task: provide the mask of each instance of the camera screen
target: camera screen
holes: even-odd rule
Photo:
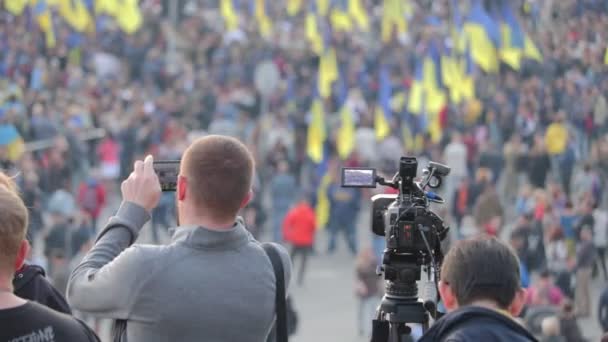
[[[347,187],[376,188],[376,170],[372,168],[342,168],[342,186]]]
[[[177,184],[177,178],[179,174],[179,169],[180,161],[154,161],[154,169],[159,179],[161,186],[162,191],[175,191]]]

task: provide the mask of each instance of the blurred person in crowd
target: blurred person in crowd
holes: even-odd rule
[[[467,215],[471,214],[471,209],[475,203],[474,201],[475,197],[471,190],[471,186],[467,177],[460,179],[460,183],[456,189],[452,203],[452,215],[456,222],[458,229],[460,230],[462,219]]]
[[[507,202],[513,202],[517,195],[517,190],[519,187],[519,176],[521,172],[521,160],[526,148],[521,142],[521,137],[517,134],[513,134],[508,142],[504,145],[503,154],[505,163],[503,173],[503,199]]]
[[[106,203],[106,191],[105,187],[96,176],[96,173],[91,173],[85,181],[79,185],[77,199],[80,207],[87,213],[91,221],[91,226],[94,232],[96,231],[98,218]]]
[[[273,228],[273,241],[279,243],[283,241],[282,231],[281,229],[286,215],[289,209],[294,203],[297,192],[297,183],[295,177],[290,172],[290,168],[286,159],[278,162],[277,173],[272,178],[270,185],[270,192],[272,204]]]
[[[540,139],[535,139],[533,146],[528,155],[525,163],[527,170],[529,182],[535,188],[544,188],[546,183],[547,176],[551,166],[550,161],[543,143]]]
[[[555,277],[555,282],[565,295],[572,297],[573,295],[570,284],[571,284],[571,276],[568,267],[569,258],[567,245],[563,235],[563,231],[560,226],[555,224],[550,226],[547,232],[546,252],[547,268],[551,274]]]
[[[573,257],[575,254],[577,236],[575,228],[576,222],[578,221],[578,217],[575,211],[573,203],[571,201],[567,201],[565,207],[565,208],[560,217],[560,225],[563,231],[565,241],[567,245],[568,251],[568,256]]]
[[[576,260],[571,270],[576,273],[575,302],[576,313],[577,317],[585,318],[589,316],[591,307],[590,289],[591,283],[592,269],[597,259],[597,251],[593,241],[592,229],[587,228],[583,228],[580,233],[580,242],[577,248]]]
[[[236,215],[250,200],[253,172],[253,157],[242,143],[230,137],[209,135],[194,141],[182,156],[176,194],[179,226],[175,229],[171,244],[164,246],[152,246],[132,245],[160,198],[161,188],[153,167],[153,159],[150,155],[143,161],[136,161],[133,172],[121,187],[123,202],[118,211],[101,232],[94,246],[72,273],[68,287],[68,301],[76,310],[118,320],[120,329],[116,333],[133,341],[163,341],[170,339],[185,341],[199,341],[202,335],[207,340],[240,340],[265,341],[274,321],[275,280],[273,268],[261,245],[252,238]],[[285,274],[285,284],[289,284],[291,266],[288,254],[280,247],[273,245],[281,257]],[[241,329],[233,329],[233,319],[240,321]],[[164,312],[161,317],[153,307],[163,307]],[[202,313],[201,308],[214,308]],[[251,284],[250,279],[259,279]]]
[[[457,132],[454,132],[451,137],[450,143],[445,148],[443,152],[443,161],[452,168],[446,184],[446,198],[452,198],[453,193],[455,190],[458,181],[463,178],[468,177],[468,170],[467,161],[469,156],[466,145],[463,143],[461,134]]]
[[[552,123],[547,127],[544,138],[544,143],[551,161],[554,172],[559,176],[562,184],[564,183],[562,174],[560,170],[560,161],[563,157],[567,148],[568,140],[568,131],[565,123],[566,117],[565,113],[561,112],[555,114],[555,116]]]
[[[512,232],[510,236],[509,243],[510,246],[515,252],[518,257],[521,283],[521,288],[528,288],[530,284],[530,277],[527,266],[522,257],[523,256],[525,257],[524,243],[524,239],[520,236]]]
[[[598,307],[597,316],[601,327],[603,332],[608,332],[608,287],[604,286],[604,290],[602,292],[599,300]]]
[[[593,186],[594,178],[592,175],[592,167],[590,163],[585,163],[581,172],[576,173],[572,181],[573,185],[572,186],[574,190],[573,195],[573,201],[581,201],[585,195],[593,191]]]
[[[527,304],[531,306],[560,306],[564,298],[562,291],[554,283],[551,275],[548,270],[542,270],[539,277],[536,281],[535,280],[527,290]]]
[[[337,237],[340,232],[344,233],[345,240],[350,251],[353,256],[357,254],[357,240],[356,233],[357,229],[356,224],[361,202],[361,194],[358,189],[342,187],[334,176],[328,188],[327,192],[330,204],[330,214],[328,224],[327,223],[329,235],[328,254],[334,254],[336,247]]]
[[[475,224],[487,234],[497,236],[499,228],[500,228],[503,216],[503,209],[499,197],[493,184],[488,181],[482,191],[482,192],[477,199],[474,210]]]
[[[495,238],[487,237],[477,237],[472,239],[458,241],[448,252],[443,262],[439,287],[440,294],[448,313],[433,324],[420,341],[477,340],[508,341],[536,341],[536,338],[513,318],[519,315],[525,303],[525,292],[520,285],[519,263],[517,257],[509,247]]]
[[[505,163],[503,155],[494,144],[493,142],[489,141],[480,147],[479,156],[479,160],[477,164],[479,168],[485,168],[491,171],[492,176],[490,181],[495,184],[497,183],[501,176],[505,165],[503,164]]]
[[[25,237],[27,228],[28,214],[24,204],[15,192],[5,186],[0,186],[0,205],[3,209],[1,213],[0,238],[0,290],[0,322],[3,327],[0,331],[0,340],[7,341],[30,340],[31,336],[42,337],[48,340],[65,341],[88,341],[92,342],[99,341],[95,334],[83,323],[67,315],[57,312],[42,305],[19,297],[13,293],[13,276],[17,270],[23,267],[29,249],[29,245]]]
[[[357,324],[360,336],[371,337],[372,322],[376,308],[379,302],[381,294],[380,287],[380,279],[376,273],[378,263],[371,248],[365,248],[358,254],[356,262],[356,270],[355,293],[359,300],[358,315],[358,319]]]
[[[560,328],[559,319],[555,316],[544,318],[541,324],[542,330],[542,336],[539,342],[569,342],[560,334]]]
[[[583,200],[579,208],[579,217],[576,223],[575,228],[575,233],[580,242],[580,234],[583,229],[589,229],[592,233],[595,225],[595,221],[593,213],[595,205],[589,200]]]
[[[571,301],[567,299],[565,299],[562,304],[561,309],[559,315],[561,334],[568,342],[585,342],[586,340],[583,336],[578,323],[577,318],[574,307]]]
[[[20,190],[21,196],[29,212],[29,225],[27,234],[29,242],[33,245],[34,243],[35,237],[37,237],[39,232],[43,230],[44,226],[42,212],[43,214],[43,207],[44,195],[38,184],[39,182],[39,176],[33,171],[28,171],[23,174],[21,188]]]
[[[292,247],[290,255],[294,266],[296,256],[301,257],[301,263],[299,268],[297,282],[300,286],[303,284],[308,255],[312,251],[314,243],[316,227],[316,216],[314,210],[311,206],[306,195],[301,194],[299,199],[291,209],[287,213],[283,222],[283,235],[285,242],[290,243]]]
[[[604,280],[608,280],[608,276],[606,266],[606,249],[608,246],[608,212],[596,204],[592,214],[594,219],[593,232],[593,241],[596,247],[598,260],[594,267],[594,273],[599,273],[597,271],[598,267],[601,267],[604,276]]]

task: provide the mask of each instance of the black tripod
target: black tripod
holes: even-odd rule
[[[424,332],[429,328],[429,312],[435,312],[436,304],[436,289],[434,294],[427,290],[422,301],[418,299],[418,287],[415,281],[420,280],[421,262],[415,255],[398,255],[385,253],[382,268],[386,281],[386,292],[378,308],[376,318],[373,322],[371,342],[402,342],[413,341],[410,336],[411,328],[406,324],[421,324]]]

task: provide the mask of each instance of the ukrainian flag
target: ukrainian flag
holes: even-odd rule
[[[122,31],[128,34],[132,34],[139,30],[143,23],[143,18],[138,4],[138,0],[123,0],[119,2],[119,6],[115,16],[117,22]]]
[[[239,19],[234,0],[220,0],[220,11],[224,19],[224,23],[227,31],[233,31],[239,28]]]
[[[363,6],[360,0],[348,0],[348,11],[353,20],[362,31],[368,31],[370,27],[369,17],[366,10]]]
[[[316,0],[316,5],[317,12],[320,16],[325,17],[329,14],[329,10],[331,6],[331,0]],[[315,0],[308,0],[313,4]]]
[[[303,0],[287,0],[287,12],[289,16],[293,16],[297,15],[300,11],[302,7],[302,4]]]
[[[118,13],[120,5],[118,0],[96,0],[94,3],[94,12],[97,14],[105,14],[111,16],[111,17],[115,17]]]
[[[316,6],[313,5],[309,6],[309,10],[306,16],[305,23],[305,27],[306,37],[310,43],[313,52],[318,55],[322,55],[325,49],[325,41],[324,37],[321,33],[319,26],[318,20],[318,16],[316,12]]]
[[[328,189],[332,182],[331,174],[329,171],[329,164],[328,153],[325,153],[325,158],[318,164],[316,169],[317,181],[317,188],[315,210],[316,221],[318,229],[324,229],[329,220],[330,212],[330,201],[328,195]]]
[[[383,5],[383,12],[381,22],[381,37],[383,42],[389,42],[395,29],[400,34],[407,32],[407,23],[405,19],[406,6],[405,1],[407,0],[384,0]]]
[[[319,94],[321,98],[325,99],[331,96],[332,90],[332,84],[337,81],[339,76],[339,72],[337,64],[337,59],[335,50],[333,47],[326,50],[320,58],[318,70],[318,88]]]
[[[25,150],[25,145],[23,140],[21,136],[13,124],[4,124],[0,126],[0,146],[4,146],[7,150],[7,155],[8,159],[14,162],[18,161],[21,157]]]
[[[6,10],[15,16],[19,16],[23,14],[24,11],[28,4],[29,0],[5,0],[4,2],[4,6]]]
[[[333,31],[340,31],[349,32],[352,30],[353,26],[350,14],[349,13],[347,0],[334,0],[332,8],[330,14],[330,18],[332,25]]]
[[[501,41],[500,56],[503,61],[515,70],[520,70],[520,62],[523,54],[525,42],[525,34],[517,21],[516,17],[508,1],[502,1],[500,10],[502,19],[500,26],[501,36]]]
[[[497,50],[500,45],[500,30],[497,24],[488,14],[479,0],[477,0],[472,8],[467,21],[464,25],[464,31],[471,46],[472,57],[477,64],[486,72],[498,72],[499,66]]]
[[[534,43],[528,35],[526,35],[524,45],[524,56],[531,59],[541,62],[543,61],[543,57],[542,55]]]
[[[605,53],[604,60],[604,64],[608,65],[608,48],[607,46]]]
[[[268,38],[272,33],[272,28],[273,26],[271,21],[267,14],[266,4],[266,0],[250,0],[250,7],[252,16],[256,19],[258,26],[259,33],[264,37]]]
[[[58,0],[59,9],[59,13],[68,24],[75,30],[79,32],[85,32],[93,27],[93,23],[92,16],[87,7],[85,3],[81,0]]]
[[[53,48],[56,44],[56,38],[54,30],[52,21],[51,12],[48,7],[46,0],[31,0],[33,7],[33,13],[36,20],[41,30],[45,35],[46,47]]]
[[[390,100],[392,92],[392,87],[389,73],[386,65],[381,65],[379,73],[379,86],[377,100],[378,104],[375,111],[374,122],[375,134],[377,139],[379,140],[383,139],[391,133],[391,129],[392,113],[390,105]]]
[[[322,100],[317,96],[313,101],[310,110],[310,120],[307,133],[307,155],[314,163],[320,163],[324,158],[324,148],[326,137],[325,115]]]

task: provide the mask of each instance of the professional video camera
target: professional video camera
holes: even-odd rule
[[[411,332],[406,323],[419,323],[426,330],[429,324],[429,312],[435,319],[438,298],[437,283],[439,276],[439,267],[443,258],[441,242],[446,236],[449,228],[445,226],[443,220],[429,209],[430,203],[444,203],[444,199],[425,188],[439,188],[443,178],[449,174],[451,168],[431,161],[425,170],[421,180],[416,180],[418,162],[415,157],[401,157],[398,171],[390,182],[379,176],[374,168],[342,168],[342,187],[375,188],[377,184],[391,187],[400,191],[395,195],[380,194],[372,197],[372,230],[375,234],[386,237],[386,247],[381,265],[377,271],[380,276],[383,272],[386,283],[386,293],[378,309],[377,316],[373,323],[372,342],[399,341]],[[422,298],[419,298],[417,281],[421,280],[422,270],[426,275]]]

